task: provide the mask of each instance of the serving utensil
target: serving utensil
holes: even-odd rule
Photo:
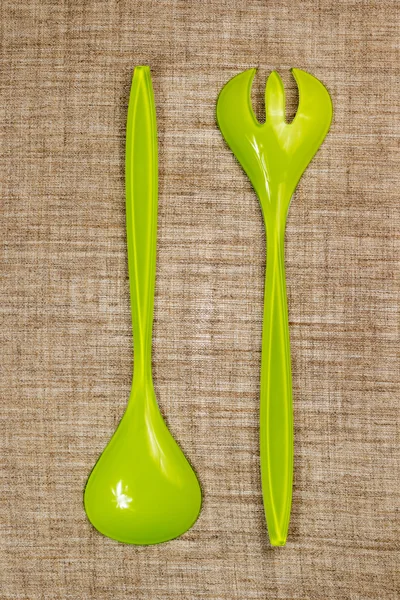
[[[267,260],[264,303],[260,397],[260,455],[263,499],[270,541],[273,546],[283,546],[286,542],[291,509],[293,470],[293,428],[291,364],[284,262],[284,239],[286,219],[291,199],[301,176],[323,141],[329,129],[332,117],[332,104],[329,94],[323,84],[310,74],[299,69],[291,69],[299,90],[299,103],[296,115],[291,123],[285,122],[285,96],[283,82],[275,70],[268,77],[265,94],[266,121],[261,125],[256,118],[251,105],[251,88],[256,69],[250,69],[239,74],[229,81],[220,92],[217,103],[217,121],[223,137],[248,176],[259,199],[267,235]]]
[[[91,472],[84,493],[84,505],[89,520],[102,534],[122,542],[144,545],[160,543],[177,537],[189,529],[197,519],[201,506],[201,490],[196,475],[166,426],[158,407],[153,386],[151,360],[156,254],[158,186],[158,167],[156,117],[153,91],[149,66],[140,66],[135,68],[130,95],[127,121],[126,144],[126,222],[131,309],[134,344],[134,374],[128,405],[116,431]]]

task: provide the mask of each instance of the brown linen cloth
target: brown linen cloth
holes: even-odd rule
[[[179,599],[394,600],[399,597],[399,353],[399,128],[399,2],[382,0],[300,1],[287,0],[109,1],[3,0],[1,7],[1,196],[1,471],[0,600],[175,600]],[[203,510],[195,526],[180,539],[155,547],[130,547],[103,537],[90,526],[82,507],[82,493],[89,471],[114,431],[128,400],[132,367],[131,334],[125,239],[124,154],[126,112],[133,68],[141,64],[151,65],[157,108],[160,153],[159,226],[153,358],[156,395],[168,425],[198,473],[204,493]],[[299,185],[290,210],[285,240],[293,374],[295,426],[295,469],[292,517],[287,548],[272,549],[268,542],[261,497],[258,450],[258,402],[265,252],[265,239],[259,205],[250,184],[223,141],[215,121],[216,98],[224,83],[239,71],[255,66],[260,68],[253,91],[255,108],[261,119],[264,78],[275,67],[284,75],[290,116],[295,110],[296,92],[288,70],[292,65],[309,71],[322,80],[332,95],[335,115],[330,133]]]

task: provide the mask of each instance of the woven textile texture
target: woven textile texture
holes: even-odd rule
[[[399,554],[400,439],[399,432],[399,270],[400,4],[395,0],[141,0],[3,0],[0,10],[0,153],[1,251],[0,600],[254,600],[396,600],[400,595]],[[129,393],[133,365],[125,232],[124,165],[125,122],[133,68],[141,63],[151,65],[158,117],[160,181],[153,363],[156,394],[164,418],[200,477],[205,500],[196,525],[180,539],[154,547],[131,547],[98,535],[86,519],[81,498],[87,476],[123,414]],[[249,67],[260,67],[253,88],[254,110],[262,120],[264,79],[273,68],[280,70],[287,90],[287,116],[293,116],[298,98],[289,70],[292,65],[309,71],[325,83],[334,101],[334,118],[330,132],[301,181],[291,204],[286,233],[286,264],[292,355],[295,432],[295,467],[293,508],[287,547],[271,549],[263,516],[258,455],[258,402],[265,253],[265,236],[258,201],[245,175],[224,142],[215,122],[216,97],[231,76]]]

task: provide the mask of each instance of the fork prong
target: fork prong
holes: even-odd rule
[[[297,113],[292,123],[295,124],[297,115],[301,115],[302,119],[306,121],[308,136],[318,133],[320,138],[321,144],[329,128],[332,117],[332,101],[328,92],[322,82],[308,72],[292,67],[291,71],[298,87],[299,95],[299,103]]]
[[[277,71],[272,71],[267,80],[265,92],[265,102],[266,120],[274,123],[275,124],[281,123],[285,121],[285,93],[283,83],[281,78]]]

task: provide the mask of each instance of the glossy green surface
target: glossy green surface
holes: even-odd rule
[[[248,176],[259,198],[267,234],[267,262],[265,288],[260,397],[260,453],[263,499],[270,541],[273,546],[281,546],[286,543],[291,509],[293,468],[293,425],[290,347],[284,265],[284,239],[286,219],[291,198],[302,174],[321,144],[329,129],[332,117],[332,104],[329,94],[321,82],[311,75],[299,69],[292,70],[299,92],[299,104],[297,113],[291,124],[285,123],[285,97],[283,84],[277,72],[272,72],[267,80],[265,96],[266,122],[261,125],[257,120],[251,107],[251,88],[256,69],[251,69],[241,73],[227,83],[219,95],[217,106],[217,121],[223,136]]]
[[[149,67],[143,66],[135,69],[129,101],[126,142],[126,216],[130,291],[134,346],[134,372],[131,393],[126,411],[114,435],[90,474],[84,493],[84,504],[87,515],[94,527],[108,537],[131,544],[155,544],[175,538],[189,529],[197,519],[201,506],[201,490],[195,474],[179,447],[169,432],[158,409],[153,387],[151,368],[151,355],[156,253],[158,178],[157,137],[155,107]]]

